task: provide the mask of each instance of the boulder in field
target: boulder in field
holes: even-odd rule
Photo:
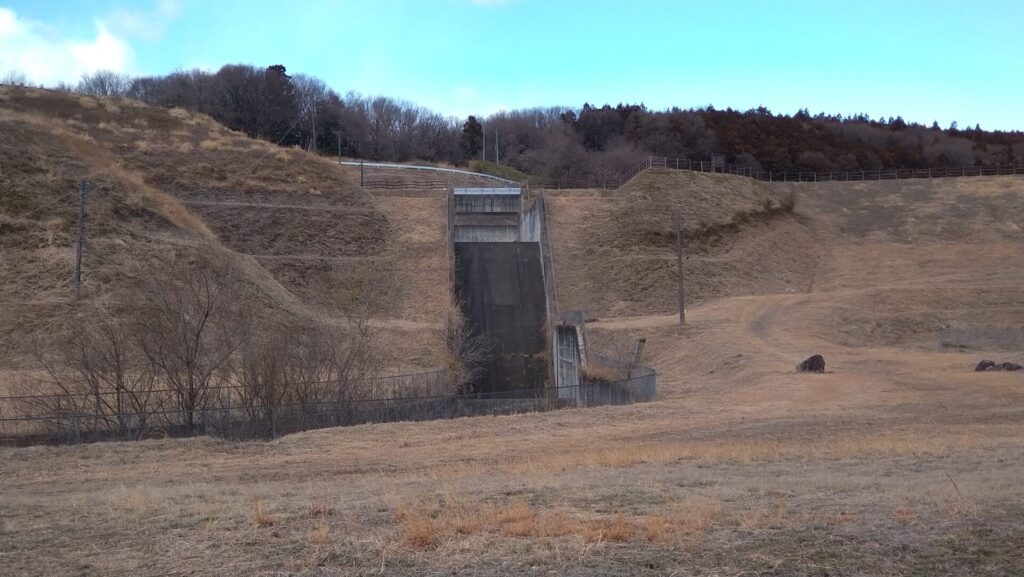
[[[806,372],[825,373],[825,361],[822,355],[816,354],[798,364],[796,368],[797,372]]]

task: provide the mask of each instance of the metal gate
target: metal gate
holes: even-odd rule
[[[557,347],[556,374],[557,399],[578,399],[579,393],[579,367],[580,363],[579,348],[576,329],[572,326],[559,326],[556,330]]]

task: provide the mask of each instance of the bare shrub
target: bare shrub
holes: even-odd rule
[[[23,86],[28,86],[28,81],[27,76],[22,72],[14,70],[9,70],[0,77],[0,85]]]
[[[615,382],[629,380],[634,363],[634,353],[636,345],[636,341],[623,334],[606,334],[601,340],[600,352],[593,351],[586,365],[581,368],[581,377],[584,382]]]
[[[150,412],[158,410],[159,400],[154,393],[156,378],[155,367],[148,362],[126,324],[111,317],[104,311],[90,311],[93,318],[67,337],[52,358],[37,352],[37,360],[43,371],[40,385],[45,394],[28,396],[21,400],[20,413],[45,418],[60,434],[79,433],[86,424],[94,431],[115,432],[123,438],[141,438],[149,431]]]
[[[290,319],[261,325],[247,334],[230,366],[230,381],[237,392],[238,400],[246,410],[254,435],[274,437],[282,433],[280,419],[288,419],[287,427],[298,429],[306,428],[310,419],[322,417],[329,404],[333,409],[333,423],[344,424],[351,412],[353,402],[363,400],[372,392],[364,388],[364,379],[374,364],[369,346],[370,336],[365,322],[354,321],[350,326],[342,328],[313,323],[300,323]]]
[[[263,528],[272,526],[278,522],[277,518],[266,511],[263,505],[262,499],[256,499],[253,504],[253,519],[256,526]]]
[[[195,412],[207,406],[211,388],[224,382],[224,371],[232,356],[238,349],[247,330],[250,319],[244,307],[247,302],[240,280],[231,266],[211,257],[192,263],[185,263],[153,270],[148,275],[139,294],[134,330],[144,355],[172,392],[176,407],[182,413],[187,431],[195,431]]]
[[[77,91],[86,94],[94,96],[125,96],[128,92],[133,80],[129,76],[108,70],[102,70],[89,74],[83,74],[77,86]]]
[[[460,303],[452,303],[445,311],[438,334],[445,352],[444,367],[447,373],[450,392],[454,394],[468,393],[475,379],[480,376],[485,364],[491,357],[493,344],[486,336],[474,333],[468,318],[463,315]]]

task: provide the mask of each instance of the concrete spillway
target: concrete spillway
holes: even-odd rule
[[[452,241],[453,287],[472,334],[483,336],[493,348],[489,360],[480,367],[480,374],[472,386],[474,392],[484,394],[506,393],[516,397],[540,395],[551,386],[551,340],[548,315],[553,311],[553,275],[550,258],[545,258],[543,227],[543,203],[539,199],[525,210],[522,190],[518,188],[455,188],[449,206],[449,230]]]
[[[493,352],[474,385],[474,391],[480,393],[516,391],[520,397],[526,391],[538,391],[545,387],[549,358],[547,354],[548,340],[546,336],[547,306],[539,242],[459,242],[454,244],[455,260],[455,290],[474,333],[484,335],[493,345]]]

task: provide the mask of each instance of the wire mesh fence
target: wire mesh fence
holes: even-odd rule
[[[367,172],[362,181],[365,188],[386,191],[398,190],[427,192],[446,189],[452,185],[452,178],[493,179],[498,187],[502,183],[525,184],[537,190],[567,190],[582,189],[613,190],[622,186],[646,170],[680,170],[741,176],[768,182],[832,182],[946,178],[959,177],[1024,175],[1024,165],[1016,164],[921,168],[897,168],[851,171],[772,171],[756,170],[750,166],[724,163],[720,157],[704,160],[650,156],[641,161],[634,168],[618,173],[584,177],[530,177],[521,183],[487,174],[451,169],[410,165],[363,162],[342,162],[350,166],[362,166]],[[415,179],[402,178],[402,171],[417,171],[423,173]]]
[[[940,351],[955,350],[990,350],[1003,351],[1024,350],[1024,328],[946,328],[939,331],[937,337],[937,346]]]
[[[653,369],[638,368],[637,372],[620,381],[581,383],[562,395],[556,386],[487,393],[451,394],[440,392],[447,380],[444,371],[380,378],[371,390],[379,397],[345,398],[340,392],[332,399],[278,404],[262,404],[245,400],[236,387],[221,387],[211,390],[202,406],[183,408],[169,395],[166,403],[145,411],[113,410],[108,408],[129,406],[97,402],[96,395],[34,395],[0,398],[0,445],[19,446],[38,444],[72,444],[101,441],[208,435],[231,439],[267,439],[310,429],[399,421],[419,421],[485,415],[501,415],[552,410],[582,406],[621,405],[653,400],[657,391]]]

